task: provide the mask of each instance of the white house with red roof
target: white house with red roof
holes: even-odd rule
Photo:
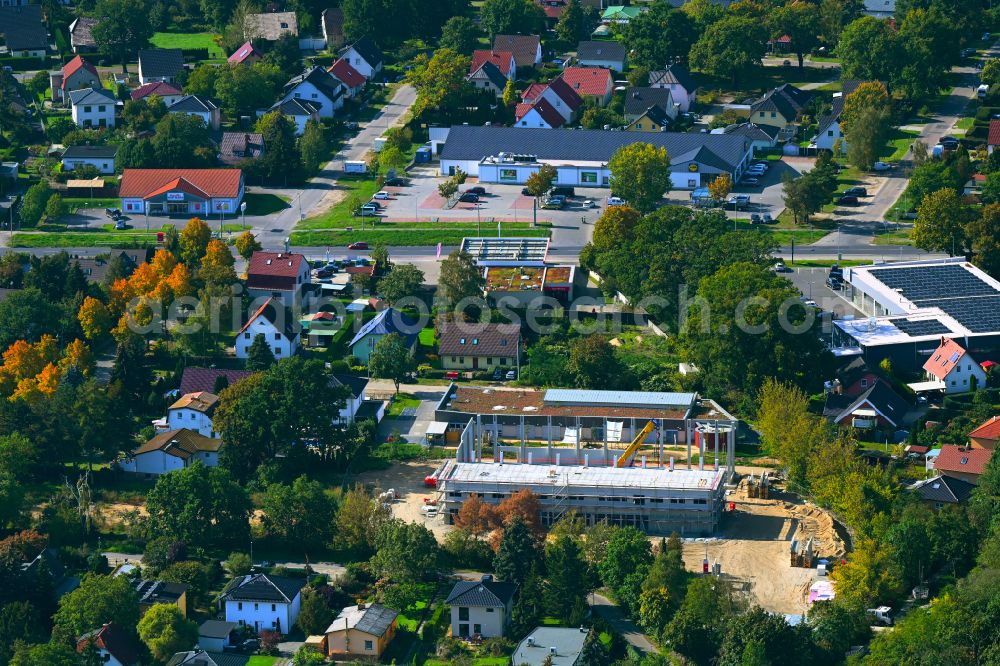
[[[303,285],[309,283],[309,264],[303,255],[293,253],[258,251],[252,255],[248,266],[246,286],[249,294],[254,298],[269,297],[278,300],[289,307],[300,303]]]
[[[923,366],[928,381],[937,381],[940,385],[940,389],[949,394],[971,391],[986,386],[986,374],[978,362],[957,342],[950,338],[942,338],[940,344]]]
[[[145,99],[153,95],[159,96],[167,107],[171,106],[183,98],[184,94],[180,88],[174,84],[159,81],[145,84],[131,91],[130,95],[132,100],[138,100]]]
[[[610,102],[613,92],[613,78],[611,70],[598,67],[567,67],[560,76],[569,86],[575,92],[581,97],[585,99],[589,98],[600,106],[605,106]]]
[[[199,216],[237,214],[245,191],[244,179],[241,169],[124,169],[119,189],[123,212],[135,214]]]
[[[331,75],[343,84],[346,90],[345,97],[352,98],[361,93],[367,81],[363,75],[343,58],[336,61],[328,70]]]
[[[583,103],[583,100],[562,78],[558,77],[547,85],[536,83],[530,85],[522,95],[522,104],[519,104],[515,116],[518,121],[534,105],[541,100],[546,100],[563,118],[565,122],[571,122],[575,117],[577,111]],[[526,105],[521,114],[522,105]]]
[[[251,316],[237,334],[234,346],[237,358],[248,359],[249,349],[258,335],[262,336],[276,359],[288,358],[298,352],[300,341],[299,325],[294,319],[291,312],[280,299],[268,298]]]
[[[524,128],[534,128],[557,129],[565,124],[566,118],[543,97],[532,105],[522,103],[517,105],[515,112],[516,121],[513,127]]]
[[[934,467],[937,472],[944,476],[962,480],[974,484],[978,484],[978,479],[983,473],[993,454],[993,450],[953,445],[944,445],[934,463]]]
[[[476,74],[481,67],[487,62],[491,63],[498,68],[501,73],[508,79],[516,79],[516,63],[513,52],[505,51],[483,50],[475,50],[472,55],[472,60],[469,72],[470,77]]]
[[[252,65],[259,61],[263,56],[253,45],[249,40],[228,57],[227,62],[231,65],[243,64]]]
[[[63,66],[61,70],[50,72],[50,84],[53,102],[69,103],[69,93],[82,88],[101,87],[100,77],[95,67],[81,56],[77,55]]]

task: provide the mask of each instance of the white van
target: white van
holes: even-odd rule
[[[977,89],[977,96],[981,99],[985,98],[989,92],[989,84],[980,84]]]

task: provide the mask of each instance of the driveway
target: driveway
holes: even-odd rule
[[[658,652],[658,648],[649,637],[644,634],[631,619],[627,617],[622,609],[617,606],[609,599],[598,593],[592,593],[592,606],[595,612],[600,616],[633,647],[641,653],[654,654]]]

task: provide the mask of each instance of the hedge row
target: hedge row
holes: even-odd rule
[[[49,68],[51,64],[58,64],[58,59],[49,57],[11,57],[0,57],[0,67],[10,67],[13,71],[18,72],[45,69]]]

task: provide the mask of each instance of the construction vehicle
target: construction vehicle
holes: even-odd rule
[[[877,608],[867,609],[866,613],[873,618],[873,620],[882,626],[893,626],[893,615],[892,608],[888,606],[881,606]]]
[[[651,419],[640,432],[635,437],[616,462],[616,467],[621,468],[628,467],[631,463],[631,459],[649,434],[656,429],[656,424]]]

